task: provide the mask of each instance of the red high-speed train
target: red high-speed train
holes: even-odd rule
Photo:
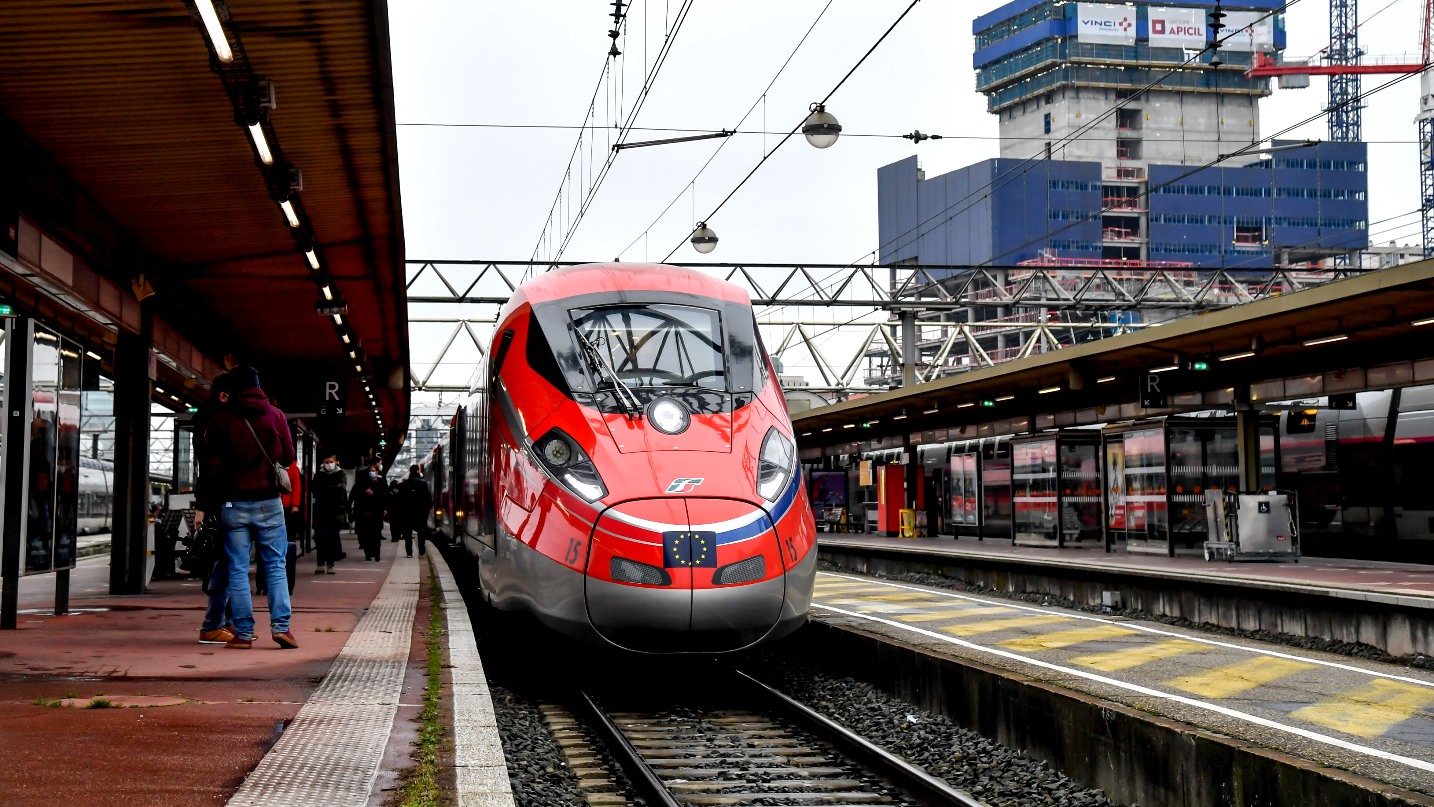
[[[450,435],[424,463],[435,494],[434,525],[476,560],[484,599],[502,610],[525,610],[560,632],[644,652],[723,652],[749,648],[790,633],[806,622],[815,575],[815,524],[796,455],[792,426],[744,289],[695,271],[664,265],[601,264],[550,271],[522,285],[501,311],[486,364],[475,377],[471,396],[457,409]]]

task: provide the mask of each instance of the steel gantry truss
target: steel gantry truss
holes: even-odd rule
[[[1072,267],[1035,265],[996,267],[911,265],[859,266],[832,264],[690,264],[686,267],[709,272],[744,287],[750,293],[772,355],[789,363],[803,358],[821,379],[806,389],[841,394],[927,380],[1059,348],[1196,311],[1223,308],[1298,290],[1342,277],[1352,270],[1294,269],[1237,270],[1108,265]],[[508,261],[414,261],[408,261],[410,322],[417,325],[446,325],[446,339],[411,341],[439,346],[430,364],[411,368],[416,392],[460,392],[467,386],[435,382],[435,375],[456,350],[484,352],[497,308],[508,301],[525,276],[566,265]],[[901,340],[903,318],[913,349],[906,351]]]

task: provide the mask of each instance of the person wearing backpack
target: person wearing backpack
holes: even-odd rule
[[[295,460],[292,438],[285,415],[272,405],[260,386],[258,374],[252,367],[238,367],[229,373],[230,404],[214,413],[204,433],[202,449],[198,451],[202,467],[196,486],[195,529],[201,526],[206,513],[217,513],[225,536],[225,551],[229,564],[229,598],[234,620],[234,637],[226,645],[232,649],[248,649],[253,645],[255,628],[249,576],[251,546],[256,547],[266,581],[271,637],[280,648],[289,649],[299,647],[290,627],[291,607],[287,582],[286,555],[288,541],[281,495],[291,488],[287,469]]]

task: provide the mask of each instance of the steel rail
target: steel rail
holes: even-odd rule
[[[657,774],[643,758],[625,734],[587,692],[580,691],[578,704],[590,719],[590,727],[601,735],[601,740],[614,755],[639,797],[647,804],[654,807],[683,807]]]
[[[963,807],[990,807],[990,805],[928,773],[923,769],[873,743],[860,735],[768,685],[742,670],[734,670],[736,675],[776,704],[797,722],[914,798],[934,804],[951,804]]]

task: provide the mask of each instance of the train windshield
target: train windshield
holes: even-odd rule
[[[655,305],[624,305],[570,310],[570,315],[577,334],[596,350],[600,371],[611,373],[624,384],[637,387],[681,386],[725,390],[727,386],[723,347],[721,314],[717,310],[692,306],[659,304]]]

